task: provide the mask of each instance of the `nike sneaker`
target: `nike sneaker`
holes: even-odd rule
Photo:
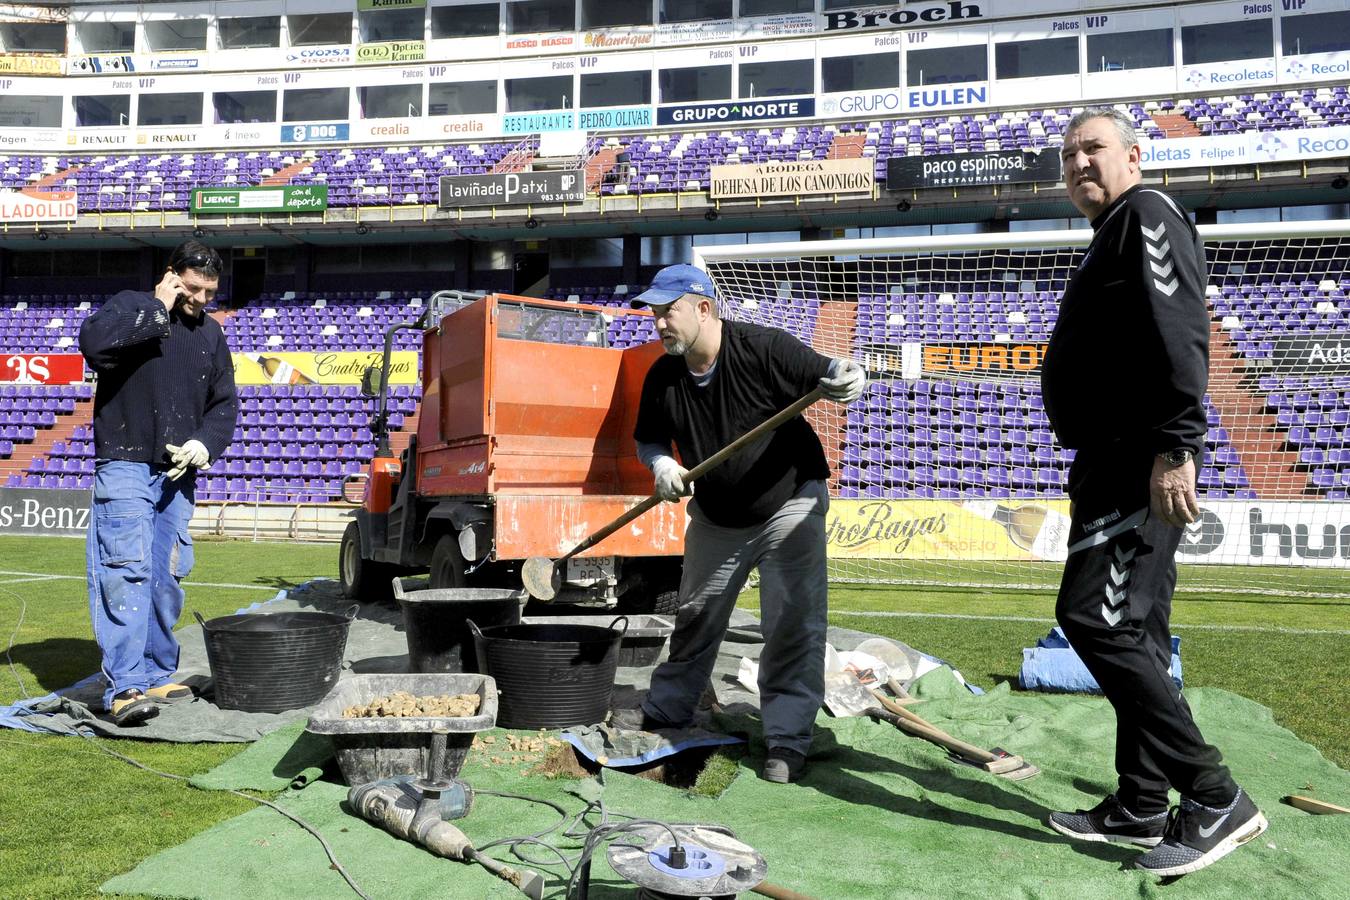
[[[1206,867],[1262,834],[1269,824],[1249,796],[1239,789],[1233,801],[1224,808],[1207,807],[1183,797],[1179,806],[1171,810],[1163,840],[1153,849],[1138,858],[1134,864],[1138,868],[1163,877],[1187,874]]]
[[[1163,839],[1169,813],[1163,812],[1150,816],[1139,816],[1126,809],[1112,793],[1091,809],[1072,812],[1052,812],[1048,821],[1050,826],[1060,833],[1077,840],[1114,843],[1155,848]]]

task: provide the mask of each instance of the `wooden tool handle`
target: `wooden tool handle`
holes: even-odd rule
[[[1283,801],[1299,809],[1316,814],[1350,814],[1350,809],[1318,799],[1300,795],[1290,795],[1283,798]]]
[[[789,888],[768,882],[762,882],[751,890],[755,893],[778,900],[812,900],[812,898]]]
[[[956,753],[966,759],[981,763],[992,762],[998,758],[989,751],[967,743],[956,738],[900,706],[890,703],[889,699],[877,695],[885,710],[888,721],[905,731],[928,740]]]
[[[721,464],[752,441],[756,440],[796,416],[823,396],[823,389],[817,388],[774,415],[718,451],[690,470],[685,480],[686,486]],[[658,495],[652,495],[633,507],[613,521],[588,537],[555,562],[556,567],[573,556],[590,548],[654,507],[662,501]]]
[[[793,418],[823,397],[823,389],[818,387],[811,392],[774,415],[718,451],[690,470],[686,481],[691,482],[709,472],[745,446]]]
[[[645,499],[628,510],[613,521],[592,534],[577,545],[566,554],[555,561],[554,566],[559,566],[568,559],[590,548],[654,507],[662,501],[656,494]]]

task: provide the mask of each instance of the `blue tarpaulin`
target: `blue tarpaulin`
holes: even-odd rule
[[[1036,647],[1023,649],[1024,657],[1019,678],[1021,687],[1026,690],[1077,693],[1102,693],[1098,684],[1069,643],[1060,627],[1055,626],[1047,636],[1038,640]],[[1172,635],[1171,642],[1172,655],[1170,671],[1178,688],[1182,688],[1182,670],[1179,652],[1180,638]]]

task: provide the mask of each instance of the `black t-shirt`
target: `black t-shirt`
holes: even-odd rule
[[[711,380],[702,388],[695,383],[683,357],[666,355],[655,362],[645,378],[634,436],[639,443],[675,444],[684,466],[690,469],[814,389],[829,370],[830,359],[813,351],[783,330],[724,320],[721,346]],[[799,414],[771,433],[755,441],[698,480],[693,499],[710,522],[727,527],[747,527],[764,522],[807,481],[828,478],[829,468],[819,439],[807,421]]]

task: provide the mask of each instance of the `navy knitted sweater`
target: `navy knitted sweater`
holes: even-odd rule
[[[231,356],[220,324],[205,314],[198,319],[185,318],[177,309],[171,315],[153,294],[125,290],[109,299],[81,324],[80,348],[91,368],[98,374],[94,411],[95,450],[97,458],[164,464],[170,463],[165,444],[181,445],[194,438],[206,447],[212,461],[218,459],[232,440],[238,407]]]

